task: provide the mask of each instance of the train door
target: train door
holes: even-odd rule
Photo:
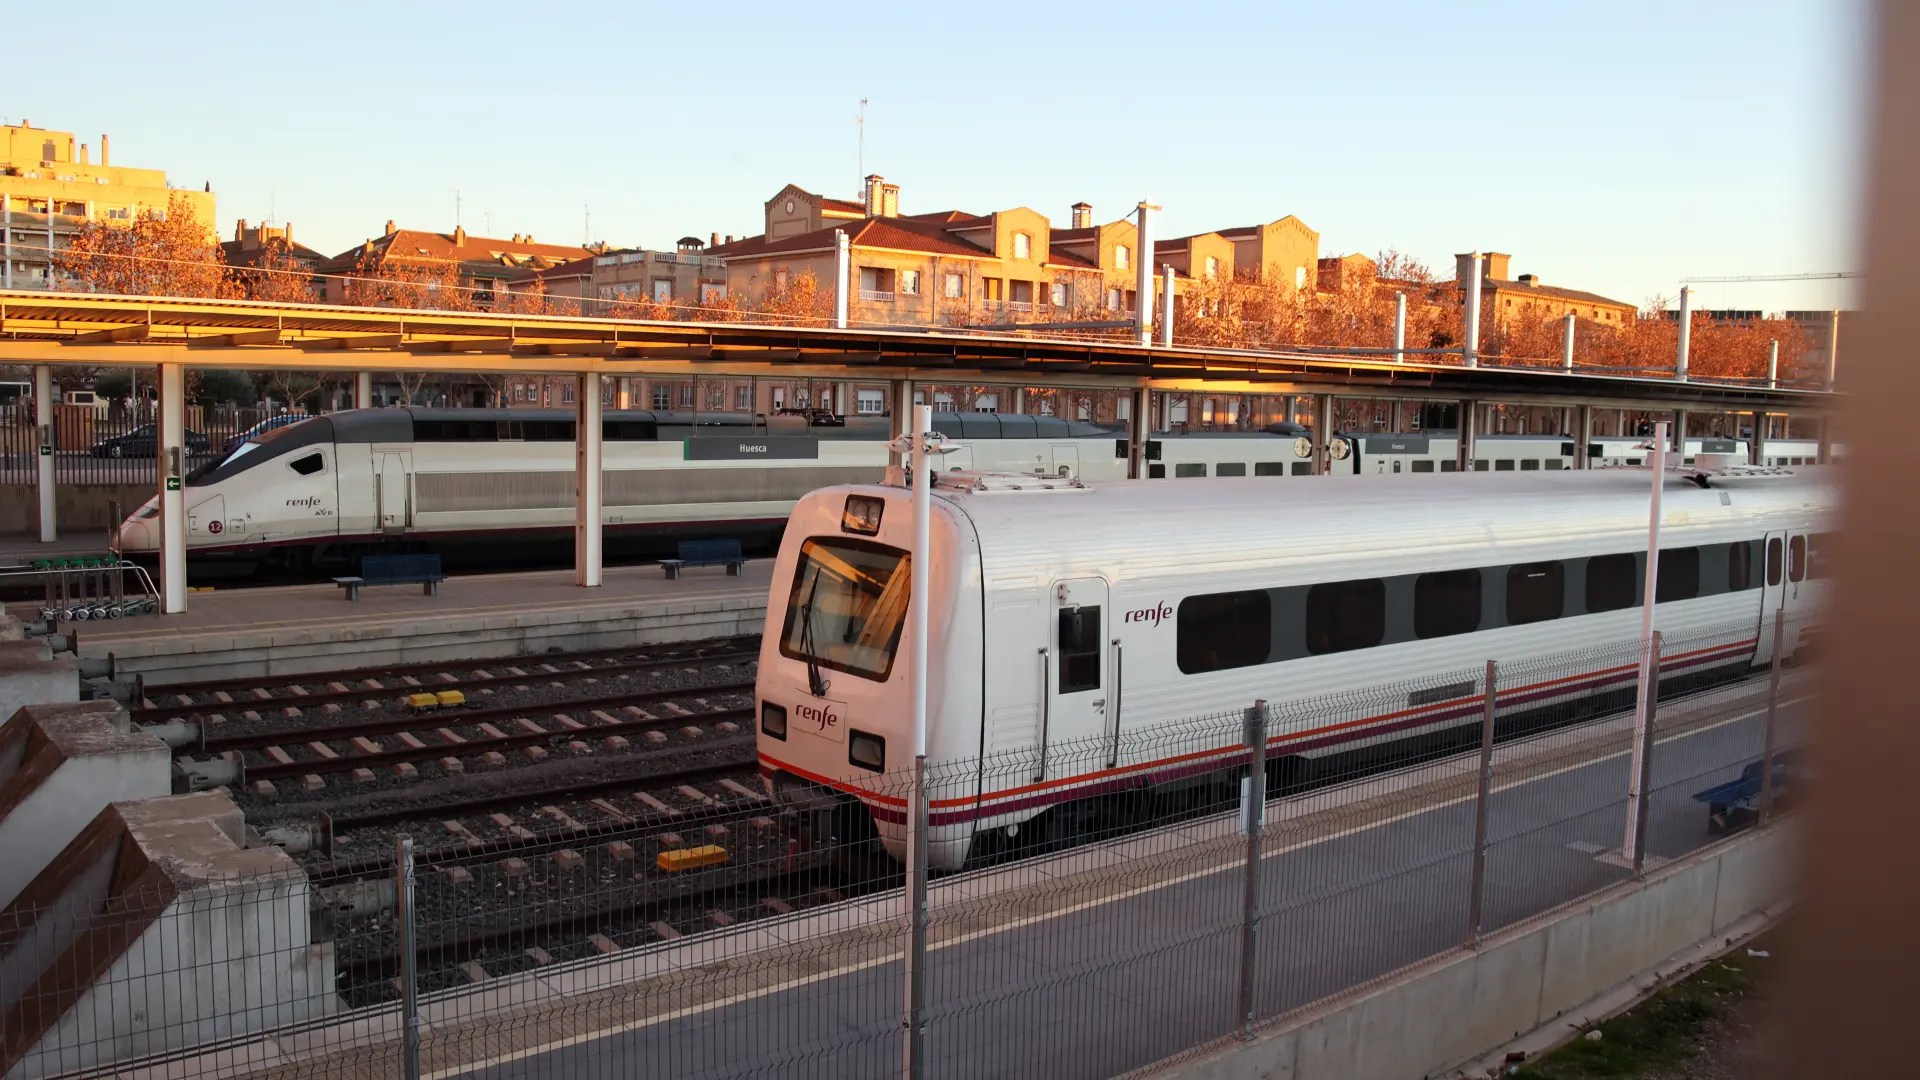
[[[1076,477],[1080,476],[1078,447],[1072,444],[1052,444],[1052,458],[1055,476]]]
[[[1785,611],[1786,615],[1782,638],[1782,659],[1790,659],[1794,654],[1800,633],[1795,619],[1799,608],[1799,595],[1808,570],[1807,535],[1802,531],[1776,531],[1767,534],[1763,545],[1762,612],[1755,663],[1764,664],[1772,661],[1775,612]]]
[[[384,535],[392,536],[404,534],[413,524],[413,513],[410,450],[386,450],[376,448],[373,457],[377,517],[380,531]]]
[[[1042,772],[1050,776],[1100,767],[1078,752],[1071,762],[1059,759],[1058,748],[1063,745],[1086,746],[1109,734],[1108,679],[1106,656],[1107,583],[1098,577],[1057,581],[1053,587],[1056,600],[1049,636],[1051,648],[1041,735]]]

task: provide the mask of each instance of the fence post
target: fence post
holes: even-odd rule
[[[1775,613],[1762,764],[1759,822],[1763,828],[1770,823],[1773,799],[1773,767],[1776,745],[1776,720],[1778,707],[1781,672],[1781,657],[1784,635],[1784,608],[1779,608]]]
[[[928,934],[928,884],[927,863],[928,822],[925,754],[915,757],[913,780],[917,797],[909,802],[912,813],[908,826],[914,833],[913,859],[917,865],[910,868],[907,893],[910,929],[907,1016],[907,1074],[910,1080],[920,1080],[926,1075],[925,1032],[927,942]]]
[[[403,1075],[406,1080],[419,1080],[421,1073],[420,1050],[420,1023],[417,992],[415,907],[414,896],[414,859],[411,837],[401,836],[396,839],[394,874],[395,913],[402,996],[403,1046]]]
[[[1651,634],[1649,665],[1650,676],[1646,694],[1646,723],[1640,753],[1632,868],[1635,877],[1641,876],[1644,870],[1650,799],[1650,783],[1655,734],[1662,651],[1662,632],[1656,630]]]
[[[1468,923],[1466,945],[1477,949],[1482,921],[1487,831],[1488,827],[1495,721],[1497,710],[1497,662],[1489,660],[1486,665],[1480,758],[1477,783],[1475,835],[1470,887]]]
[[[1250,754],[1249,770],[1243,794],[1242,824],[1247,836],[1240,966],[1240,1040],[1252,1041],[1254,1023],[1260,862],[1266,788],[1265,769],[1267,732],[1265,700],[1258,700],[1245,713],[1244,738]]]

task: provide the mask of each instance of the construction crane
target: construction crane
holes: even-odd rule
[[[1816,273],[1759,275],[1713,276],[1693,277],[1682,279],[1682,284],[1774,282],[1847,279],[1859,278],[1864,275],[1858,272],[1826,272]]]

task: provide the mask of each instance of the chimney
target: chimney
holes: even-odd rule
[[[872,174],[865,178],[865,188],[864,211],[867,218],[881,216],[882,190],[884,186],[883,177],[877,174]]]
[[[73,136],[69,136],[67,142],[67,161],[72,162],[75,158],[75,140]]]
[[[291,223],[287,223],[281,229],[279,233],[280,238],[290,247],[292,243]]]
[[[1497,280],[1508,280],[1510,276],[1509,272],[1511,255],[1495,252],[1487,252],[1484,257],[1485,275],[1488,279]]]
[[[716,247],[720,245],[720,235],[717,231],[711,232],[709,247]]]
[[[1531,287],[1540,285],[1542,283],[1537,275],[1529,273],[1520,275],[1517,280],[1522,285]]]
[[[108,135],[103,133],[101,137],[101,166],[105,167],[110,164],[109,157],[109,146]]]
[[[385,224],[384,235],[389,236],[393,235],[398,231],[392,219],[388,219]]]
[[[233,239],[237,242],[243,240],[247,225],[246,219],[238,219]]]
[[[89,164],[89,151],[88,144],[80,144],[79,158],[78,163],[84,165]]]
[[[732,234],[726,234],[725,238],[725,242],[729,244],[733,243],[734,237]]]
[[[452,241],[455,246],[464,246],[467,237],[462,226],[457,225],[455,232],[452,236]]]
[[[1092,206],[1083,201],[1074,204],[1071,208],[1071,227],[1075,229],[1091,228],[1092,224]]]

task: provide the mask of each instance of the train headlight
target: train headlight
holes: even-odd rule
[[[849,495],[845,503],[841,528],[846,533],[870,536],[878,535],[885,504],[884,499],[861,495]]]
[[[876,772],[883,772],[885,768],[885,739],[879,736],[873,735],[854,729],[849,730],[849,763]]]
[[[1309,458],[1313,456],[1314,445],[1310,438],[1300,437],[1294,441],[1294,452],[1298,458]]]
[[[1353,449],[1351,439],[1336,437],[1330,440],[1328,449],[1330,456],[1333,460],[1344,460],[1349,457]]]
[[[761,725],[763,733],[770,737],[785,741],[787,735],[787,711],[785,707],[764,701],[761,706]]]

